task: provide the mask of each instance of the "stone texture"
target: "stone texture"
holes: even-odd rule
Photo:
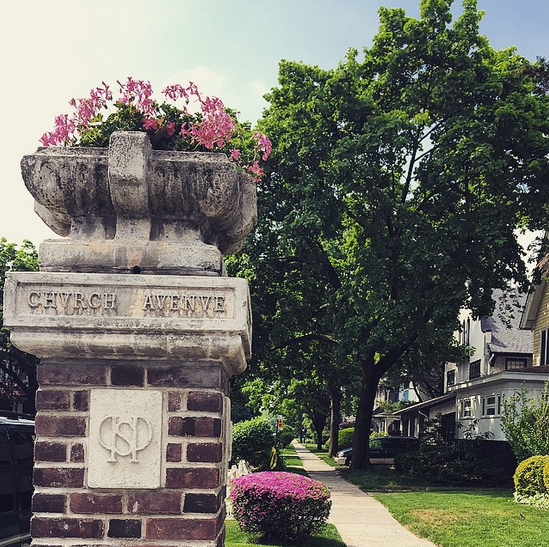
[[[109,149],[45,148],[22,158],[21,169],[25,184],[35,199],[35,210],[54,231],[63,236],[70,235],[68,240],[46,240],[40,247],[41,269],[50,271],[141,272],[161,271],[177,275],[207,274],[224,275],[221,254],[235,253],[257,221],[256,188],[250,177],[238,171],[223,153],[204,153],[152,151],[148,137],[142,132],[117,132],[112,135]]]
[[[88,485],[93,488],[160,488],[160,474],[162,455],[161,437],[162,433],[162,392],[155,390],[122,389],[116,390],[102,389],[91,392],[90,413],[90,433],[88,441],[89,460],[88,465]]]
[[[36,210],[49,226],[69,239],[44,241],[39,250],[40,272],[10,272],[5,285],[4,321],[16,346],[41,358],[38,374],[36,437],[32,533],[34,547],[222,547],[224,535],[224,501],[230,437],[229,377],[243,370],[251,354],[251,310],[246,280],[227,278],[221,254],[236,251],[255,222],[255,185],[219,154],[152,152],[145,134],[114,134],[109,150],[48,148],[22,160],[23,175],[36,200]]]
[[[105,360],[116,359],[121,367],[133,366],[137,369],[133,377],[126,368],[114,369],[111,378],[115,385],[134,385],[137,379],[141,384],[140,367],[134,365],[152,360],[175,363],[169,376],[154,367],[149,370],[148,384],[169,387],[219,388],[226,380],[212,363],[221,363],[227,376],[242,372],[250,356],[251,322],[248,287],[245,279],[190,276],[117,276],[100,274],[33,272],[8,272],[5,288],[4,324],[11,329],[12,343],[41,358],[44,362],[38,369],[40,386],[96,386],[107,385]],[[196,368],[178,366],[182,362],[196,362]]]

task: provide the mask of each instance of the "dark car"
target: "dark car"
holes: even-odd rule
[[[417,449],[419,445],[419,439],[412,437],[407,437],[387,436],[385,437],[377,437],[370,439],[369,446],[369,458],[371,464],[387,464],[392,465],[397,454],[408,451]],[[340,465],[350,465],[352,458],[352,448],[347,448],[337,453],[335,459],[336,463]]]
[[[30,545],[30,528],[32,487],[34,423],[31,417],[17,414],[0,411],[0,547],[22,547]]]

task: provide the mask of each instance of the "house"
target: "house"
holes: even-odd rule
[[[491,316],[475,319],[467,310],[460,315],[460,329],[456,335],[461,343],[470,349],[470,357],[463,362],[446,364],[445,369],[444,395],[397,412],[401,419],[403,435],[421,435],[426,420],[435,418],[439,413],[442,418],[442,424],[448,437],[465,438],[469,436],[486,435],[493,441],[506,441],[500,424],[504,398],[524,388],[531,393],[542,392],[545,382],[549,381],[549,367],[539,365],[548,361],[538,355],[542,350],[549,354],[549,312],[544,316],[542,303],[549,304],[549,295],[537,296],[538,305],[529,302],[534,298],[533,293],[526,299],[526,295],[507,293],[497,290],[493,294],[495,309]],[[533,337],[531,330],[524,330],[525,320],[523,311],[530,319],[527,325],[538,325]],[[538,321],[541,316],[546,322]],[[537,345],[537,354],[533,349]]]

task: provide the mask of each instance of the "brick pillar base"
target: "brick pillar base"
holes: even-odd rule
[[[35,547],[59,545],[123,545],[180,545],[182,541],[192,541],[194,545],[221,547],[224,539],[224,506],[229,427],[228,382],[222,366],[215,364],[169,363],[126,363],[106,362],[79,364],[60,362],[46,362],[38,368],[40,389],[37,394],[36,438],[32,532]],[[162,395],[161,472],[160,487],[152,489],[88,488],[90,403],[91,393],[97,389],[117,391],[138,390],[143,393],[160,391]]]

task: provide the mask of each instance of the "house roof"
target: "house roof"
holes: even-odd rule
[[[547,284],[546,281],[542,281],[540,284],[536,285],[533,291],[528,294],[520,323],[520,329],[533,330],[539,307]]]
[[[457,394],[450,392],[438,397],[419,403],[415,404],[393,413],[394,416],[398,416],[405,413],[415,411],[426,409],[430,408],[437,405],[455,398]]]
[[[546,288],[547,283],[545,279],[549,271],[549,254],[543,257],[538,263],[537,268],[542,274],[542,281],[534,287],[532,291],[528,294],[523,312],[520,323],[520,329],[533,330],[541,301]]]
[[[504,292],[498,289],[493,291],[493,298],[495,302],[495,308],[492,316],[481,318],[481,328],[483,332],[492,332],[491,340],[487,345],[490,353],[494,354],[501,353],[524,354],[531,354],[533,350],[532,333],[524,330],[520,330],[521,318],[521,312],[524,308],[527,299],[526,295],[518,293],[512,294]]]

